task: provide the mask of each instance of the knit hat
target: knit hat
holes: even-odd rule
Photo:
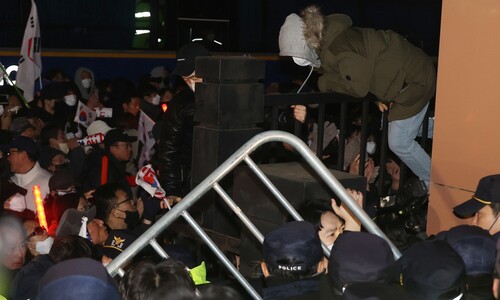
[[[494,203],[500,203],[500,174],[497,174],[484,177],[479,181],[476,191],[472,198],[461,204],[453,208],[455,214],[461,217],[467,217],[472,216],[481,209],[485,206]]]
[[[39,285],[39,291],[37,299],[42,300],[121,300],[116,284],[102,264],[95,260],[88,258],[78,258],[64,261],[52,266],[41,279]]]
[[[386,240],[376,235],[363,232],[357,232],[345,231],[337,239],[332,247],[328,267],[330,277],[335,287],[339,290],[347,284],[358,282],[388,282],[391,276],[391,268],[395,262],[393,254],[389,245]]]
[[[265,262],[269,265],[281,270],[296,272],[303,272],[316,265],[323,257],[323,253],[320,240],[316,230],[311,223],[303,221],[293,221],[282,225],[276,229],[268,233],[265,237],[263,245],[263,253]],[[286,259],[290,262],[285,264],[282,259]]]

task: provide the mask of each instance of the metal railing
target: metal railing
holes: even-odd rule
[[[349,104],[361,103],[361,116],[362,124],[361,128],[360,145],[366,147],[367,138],[368,114],[370,102],[374,102],[376,100],[374,95],[370,94],[363,98],[358,98],[341,94],[328,92],[326,93],[299,93],[301,94],[292,93],[270,94],[265,96],[265,106],[271,107],[272,112],[271,125],[271,129],[275,130],[278,129],[278,119],[279,109],[285,107],[298,104],[308,106],[313,104],[317,106],[318,113],[316,117],[318,125],[317,135],[316,139],[317,145],[317,157],[323,157],[323,141],[324,127],[327,104],[338,104],[340,119],[337,125],[339,130],[339,141],[346,141],[347,125],[347,108]],[[344,163],[344,153],[345,145],[343,142],[339,142],[337,163],[335,167],[338,170],[343,171]],[[300,136],[302,124],[295,120],[294,133],[296,136]],[[360,158],[362,162],[366,161],[366,155],[365,151],[360,151]],[[359,175],[363,176],[364,172],[364,162],[360,164]]]
[[[399,251],[356,202],[349,195],[340,183],[325,166],[301,140],[293,135],[282,131],[268,131],[257,135],[248,141],[187,195],[175,206],[155,223],[107,266],[108,272],[113,276],[117,274],[123,276],[122,267],[137,253],[149,244],[163,257],[169,257],[154,239],[180,217],[184,218],[187,222],[221,261],[224,265],[254,299],[262,299],[259,295],[192,217],[187,210],[211,189],[215,190],[261,244],[265,238],[262,234],[220,186],[219,182],[240,163],[244,161],[291,215],[296,220],[303,220],[297,212],[248,155],[264,144],[271,142],[283,142],[292,146],[312,168],[326,184],[353,213],[360,221],[368,232],[375,234],[385,239],[389,244],[396,258],[402,256]],[[325,253],[329,256],[329,251],[324,246]]]
[[[341,94],[329,92],[322,93],[316,92],[311,93],[281,93],[265,95],[265,106],[271,108],[271,118],[268,122],[271,130],[275,130],[279,129],[278,120],[279,110],[297,104],[308,106],[313,104],[317,106],[317,112],[316,119],[318,126],[316,141],[317,143],[317,157],[321,159],[323,156],[323,143],[324,129],[323,125],[326,120],[326,105],[331,104],[335,104],[339,106],[339,118],[337,126],[339,130],[339,138],[337,164],[333,167],[339,171],[343,171],[344,163],[345,143],[347,136],[347,124],[348,120],[347,111],[348,105],[355,104],[361,104],[361,122],[360,149],[366,149],[366,145],[368,136],[368,117],[370,109],[377,109],[370,103],[376,101],[376,97],[369,93],[365,98],[358,98]],[[380,157],[379,161],[380,165],[378,184],[378,190],[379,196],[385,196],[387,192],[385,184],[386,174],[386,166],[389,151],[388,144],[388,111],[381,114],[380,131],[380,144],[378,144]],[[420,142],[423,149],[429,152],[429,140],[428,136],[429,128],[429,117],[432,110],[430,106],[423,121],[422,136]],[[364,176],[365,163],[368,158],[365,151],[360,151],[360,161],[358,175]],[[406,167],[404,163],[400,161],[400,186],[404,186],[406,171]],[[301,128],[304,125],[297,121],[295,121],[293,133],[300,138]]]

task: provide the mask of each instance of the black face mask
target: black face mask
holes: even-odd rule
[[[140,218],[139,212],[137,211],[124,211],[124,212],[126,216],[124,220],[125,224],[127,225],[127,229],[131,229],[136,226],[139,222]]]

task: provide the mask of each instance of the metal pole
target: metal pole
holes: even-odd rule
[[[230,172],[244,159],[250,165],[255,165],[252,160],[248,158],[248,154],[252,152],[262,144],[275,141],[288,143],[296,149],[318,174],[339,198],[353,213],[361,222],[368,231],[374,234],[378,235],[387,240],[393,251],[396,258],[400,258],[401,254],[393,244],[351,197],[347,193],[344,188],[330,172],[303,142],[291,134],[279,131],[268,131],[255,136],[241,147],[195,188],[167,213],[155,223],[106,267],[108,271],[113,277],[120,267],[126,263],[133,255],[143,249],[154,238],[171,224],[219,181]],[[296,220],[303,220],[300,216],[276,189],[265,176],[260,179],[262,179],[279,199],[283,200],[284,205]],[[261,172],[258,168],[253,171]]]
[[[157,239],[152,239],[149,243],[158,254],[164,259],[168,259],[169,257],[167,253],[165,251],[158,243],[156,240]]]
[[[221,197],[226,203],[235,213],[249,230],[251,231],[261,244],[262,244],[264,240],[264,236],[262,234],[256,227],[241,210],[220,186],[220,185],[216,183],[213,188]]]
[[[0,64],[0,68],[3,74],[4,80],[4,82],[8,82],[14,89],[16,93],[20,98],[25,106],[29,109],[31,108],[27,101],[17,86],[14,84],[13,83],[8,76],[7,72],[5,68],[1,62]]]
[[[303,219],[293,207],[286,199],[281,193],[267,177],[257,166],[249,156],[244,159],[247,164],[248,164],[250,168],[261,180],[269,189],[272,193],[277,199],[285,208],[292,216],[296,221],[302,221]]]
[[[184,218],[209,247],[236,278],[249,293],[253,299],[262,299],[258,293],[255,290],[228,259],[217,246],[196,222],[190,215],[188,212],[184,211],[181,214]]]

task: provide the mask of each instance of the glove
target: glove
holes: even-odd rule
[[[328,121],[327,120],[324,124],[323,146],[323,150],[327,147],[330,142],[337,136],[338,132],[337,128],[335,124]],[[311,140],[311,144],[310,148],[313,152],[317,153],[317,135],[318,127],[317,123],[314,123],[313,128]]]
[[[151,196],[146,192],[145,191],[141,193],[141,198],[143,202],[144,208],[143,214],[143,218],[152,222],[154,222],[157,214],[160,210],[160,203],[161,201],[156,198]]]

